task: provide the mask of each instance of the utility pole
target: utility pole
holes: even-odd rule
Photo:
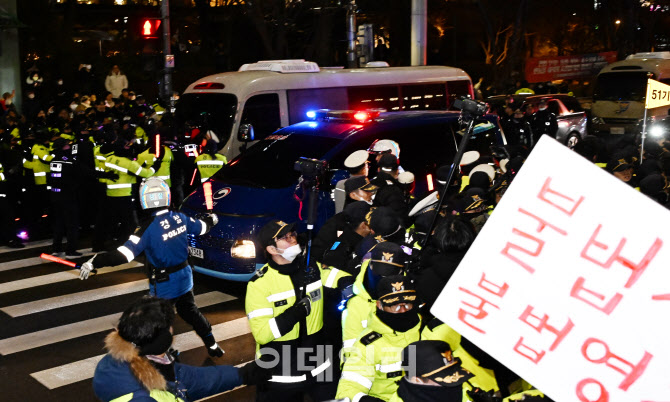
[[[411,66],[417,66],[426,65],[427,23],[427,0],[412,0],[411,15],[412,22],[411,33]]]
[[[163,36],[164,76],[163,85],[160,92],[162,92],[164,101],[170,107],[170,111],[172,111],[174,107],[173,93],[172,88],[172,71],[174,67],[174,56],[171,52],[170,18],[169,11],[169,0],[161,0],[161,20],[162,18]]]
[[[354,68],[358,67],[357,51],[356,44],[356,35],[357,31],[356,20],[356,0],[351,0],[347,6],[347,39],[348,43],[347,54],[347,68]]]

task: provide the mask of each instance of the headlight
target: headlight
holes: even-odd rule
[[[655,125],[650,128],[649,132],[652,137],[662,137],[664,133],[665,130],[661,126],[657,125]]]
[[[234,258],[255,258],[255,246],[253,241],[249,240],[236,240],[231,249],[231,256]]]
[[[593,116],[591,120],[593,124],[605,124],[604,120],[600,117],[596,116],[594,118]]]

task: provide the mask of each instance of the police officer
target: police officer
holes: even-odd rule
[[[209,139],[203,149],[203,153],[195,158],[196,167],[200,175],[200,182],[204,183],[227,163],[227,158],[223,155],[217,153],[218,147],[218,143],[212,139]]]
[[[256,344],[257,357],[270,367],[272,378],[265,384],[258,387],[256,400],[277,402],[302,400],[304,394],[309,394],[314,401],[326,400],[333,397],[336,385],[329,377],[332,373],[332,358],[325,347],[323,340],[324,288],[332,289],[351,284],[340,280],[348,275],[337,269],[322,269],[319,265],[306,267],[302,248],[298,243],[294,225],[274,220],[262,227],[257,236],[260,248],[266,252],[267,262],[248,283],[245,304],[246,312]]]
[[[364,260],[353,286],[354,295],[348,302],[342,318],[343,347],[347,355],[347,349],[352,347],[362,331],[367,328],[370,314],[374,312],[378,296],[376,288],[383,277],[401,274],[406,260],[405,255],[399,245],[389,242],[384,242],[376,245],[371,252],[371,258]]]
[[[104,169],[108,172],[114,172],[118,174],[118,180],[108,180],[106,184],[106,196],[104,206],[104,219],[99,228],[97,224],[93,243],[94,251],[103,250],[107,233],[111,231],[120,223],[117,235],[118,239],[126,238],[133,230],[137,226],[132,197],[133,193],[133,186],[136,182],[138,177],[147,178],[153,175],[162,162],[162,158],[158,158],[151,168],[145,168],[132,159],[132,140],[120,136],[112,145],[113,152],[106,155]],[[101,147],[100,152],[105,152],[107,147]]]
[[[408,211],[403,189],[397,179],[399,174],[397,157],[391,153],[381,155],[378,164],[378,171],[377,175],[371,182],[379,187],[372,205],[388,207],[399,217],[404,218]]]
[[[83,265],[80,271],[80,279],[87,279],[91,271],[96,267],[115,266],[130,262],[143,253],[146,257],[151,293],[159,297],[170,300],[181,317],[192,326],[205,345],[210,356],[219,357],[223,355],[223,351],[217,344],[211,331],[211,325],[201,313],[195,304],[193,292],[193,273],[188,261],[187,234],[202,235],[208,232],[218,221],[217,215],[211,214],[197,220],[180,213],[169,210],[170,202],[170,192],[166,183],[159,178],[149,178],[140,186],[140,198],[142,209],[152,209],[152,215],[129,238],[123,245],[108,253],[97,254]]]
[[[168,186],[172,189],[171,174],[171,167],[174,157],[172,150],[161,142],[161,138],[160,133],[156,132],[149,136],[149,142],[146,149],[138,155],[137,162],[146,167],[152,167],[159,157],[162,161],[160,166],[154,174],[154,177],[160,178],[166,182]]]
[[[364,402],[389,400],[398,388],[397,382],[402,375],[402,365],[401,352],[407,345],[419,340],[421,321],[418,313],[416,293],[413,286],[407,277],[396,275],[382,278],[376,289],[380,296],[376,303],[376,311],[369,316],[366,330],[359,335],[347,357],[337,389],[337,398],[349,398],[356,401]]]
[[[9,182],[8,172],[6,172],[3,163],[9,159],[5,157],[7,153],[0,149],[0,244],[5,245],[11,248],[21,248],[25,247],[16,236],[15,225],[14,207],[13,206],[15,200],[13,192]]]
[[[347,197],[344,203],[344,208],[350,203],[357,201],[363,201],[371,205],[373,204],[374,197],[378,188],[378,186],[370,182],[368,178],[364,176],[355,176],[346,180],[344,184],[344,191]]]
[[[555,139],[558,129],[557,116],[548,109],[546,99],[541,99],[538,104],[538,109],[532,116],[531,126],[533,134],[533,144],[537,144],[537,143],[542,135],[548,135]]]
[[[254,361],[239,368],[227,365],[204,367],[198,367],[182,364],[175,360],[174,351],[170,348],[173,340],[172,326],[174,318],[173,308],[168,300],[147,296],[129,306],[123,313],[116,329],[105,337],[105,347],[108,352],[97,365],[93,378],[93,389],[97,397],[103,401],[136,401],[185,402],[205,398],[234,388],[242,384],[253,385],[264,377],[264,372]]]
[[[474,376],[461,366],[460,359],[453,356],[450,346],[447,342],[436,340],[421,340],[410,344],[402,352],[402,364],[405,374],[399,382],[398,390],[388,402],[462,402],[464,398],[463,385]]]
[[[505,135],[509,146],[519,148],[531,149],[534,143],[533,141],[534,137],[539,139],[539,134],[535,136],[529,122],[525,118],[523,111],[521,109],[517,108],[514,112],[505,130]]]
[[[349,155],[344,161],[344,165],[350,174],[350,178],[360,176],[367,177],[369,172],[369,164],[368,160],[369,154],[366,150],[358,150]],[[344,179],[337,182],[335,188],[335,212],[338,213],[343,210],[347,196],[344,185],[347,179]]]

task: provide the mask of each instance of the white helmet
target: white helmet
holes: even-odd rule
[[[386,139],[382,139],[380,140],[375,140],[368,149],[368,152],[374,154],[391,153],[397,157],[395,158],[399,158],[400,149],[398,143],[392,140]]]
[[[155,208],[168,207],[171,201],[171,195],[169,187],[165,181],[156,177],[150,177],[142,182],[139,190],[140,198],[140,202],[143,210]]]

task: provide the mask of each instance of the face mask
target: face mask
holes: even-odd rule
[[[298,255],[302,252],[300,245],[296,244],[296,245],[291,246],[284,250],[280,255],[285,259],[290,262],[293,262]]]
[[[35,97],[35,95],[33,94],[29,94],[28,97],[30,99],[34,99]]]
[[[63,81],[62,80],[58,80],[60,81],[57,81],[57,85],[63,85]]]
[[[453,401],[458,401],[462,400],[462,385],[451,387],[435,386],[411,383],[404,378],[399,384],[398,395],[403,401],[412,402]]]
[[[70,107],[73,112],[75,109],[76,109],[78,105],[76,104],[71,104]]]
[[[413,328],[418,324],[420,319],[419,316],[414,308],[402,313],[392,313],[377,309],[376,313],[378,318],[385,324],[395,331],[400,332],[406,332]]]
[[[545,106],[543,107],[539,107],[539,110],[543,111],[547,109],[547,107]]]

